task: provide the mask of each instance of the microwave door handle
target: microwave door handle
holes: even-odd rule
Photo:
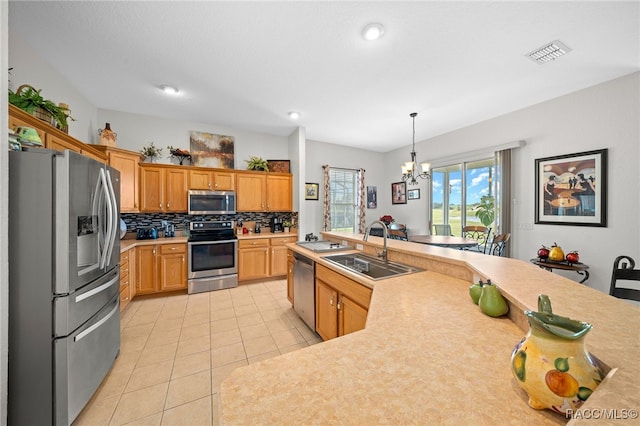
[[[101,259],[99,268],[104,269],[106,264],[109,240],[109,237],[112,231],[112,217],[113,213],[111,207],[107,186],[106,177],[104,169],[100,169],[100,178],[102,182],[101,188],[105,200],[107,204],[107,210],[106,214],[107,218],[106,223],[106,228],[104,238],[104,248]],[[104,210],[101,206],[100,210],[104,215]]]
[[[115,192],[113,188],[110,172],[107,169],[106,173],[106,177],[108,201],[109,208],[112,214],[110,222],[110,233],[108,237],[108,248],[106,257],[105,266],[107,265],[110,258],[111,258],[116,239],[116,231],[118,223],[118,211]]]

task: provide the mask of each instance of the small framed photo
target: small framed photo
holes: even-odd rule
[[[268,168],[269,168],[269,172],[290,173],[290,160],[267,160]]]
[[[411,200],[420,199],[420,189],[411,189],[413,190],[408,190],[407,196],[408,194],[408,200]]]
[[[535,224],[607,227],[607,149],[592,151],[535,159]]]
[[[407,204],[406,191],[406,182],[391,183],[392,189],[392,204]]]
[[[305,183],[305,200],[318,200],[319,198],[319,184],[317,183]]]

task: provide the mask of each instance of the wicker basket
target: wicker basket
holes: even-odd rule
[[[49,124],[55,127],[56,122],[55,121],[52,114],[48,111],[40,107],[30,113],[37,118],[48,123]],[[34,91],[38,91],[29,85],[20,85],[15,93],[19,94],[26,89],[30,89]]]

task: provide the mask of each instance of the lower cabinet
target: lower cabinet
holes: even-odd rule
[[[288,275],[287,258],[287,249],[286,244],[294,242],[298,239],[296,235],[288,236],[264,238],[244,239],[239,240],[238,245],[238,281],[284,276]]]
[[[363,329],[365,326],[372,290],[322,265],[316,264],[316,330],[323,340],[327,340]]]
[[[120,311],[124,310],[135,294],[135,284],[134,279],[135,275],[134,271],[135,259],[135,249],[130,249],[120,253]]]
[[[293,276],[294,270],[294,265],[295,261],[293,253],[290,249],[287,252],[287,298],[293,306],[294,300],[293,284],[294,274]]]
[[[183,243],[166,243],[168,244],[145,245],[136,247],[136,294],[151,294],[168,291],[182,290],[187,288],[187,245]]]

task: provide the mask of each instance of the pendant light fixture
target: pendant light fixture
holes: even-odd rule
[[[418,184],[417,178],[428,179],[430,178],[429,169],[430,171],[430,163],[425,162],[421,164],[422,172],[415,175],[417,166],[416,160],[415,143],[415,117],[418,115],[415,112],[410,114],[413,120],[413,135],[412,140],[413,142],[411,154],[411,161],[405,163],[401,166],[402,170],[402,181],[406,181],[409,185],[414,185]]]

